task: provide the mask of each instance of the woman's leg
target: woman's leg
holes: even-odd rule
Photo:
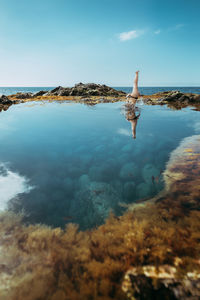
[[[139,71],[136,71],[136,73],[133,85],[133,89],[131,95],[132,97],[136,97],[136,98],[140,96],[138,89],[138,75]]]

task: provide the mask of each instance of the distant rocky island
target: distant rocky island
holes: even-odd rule
[[[49,91],[41,91],[34,93],[29,92],[23,93],[18,93],[11,95],[6,96],[2,95],[0,98],[0,111],[8,109],[9,105],[31,101],[41,101],[45,100],[60,101],[69,100],[84,103],[90,105],[94,105],[103,102],[107,102],[126,101],[126,93],[122,91],[112,88],[106,85],[102,85],[93,83],[82,84],[84,83],[79,83],[72,87],[65,87],[59,86]],[[174,107],[178,109],[190,105],[200,108],[200,94],[184,93],[178,91],[168,91],[149,95],[141,95],[141,99],[147,104],[152,105],[162,105],[166,104]]]

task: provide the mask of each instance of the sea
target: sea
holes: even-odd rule
[[[195,93],[200,94],[200,87],[140,87],[139,90],[141,94],[148,95],[159,92],[162,92],[172,90],[178,90],[184,93]],[[0,94],[9,95],[14,94],[20,92],[30,92],[35,93],[42,90],[47,91],[51,90],[56,87],[0,87]],[[123,92],[130,93],[132,89],[132,87],[114,87],[115,89],[125,91]]]

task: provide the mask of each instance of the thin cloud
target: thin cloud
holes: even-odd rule
[[[180,24],[176,24],[175,26],[169,28],[168,31],[175,31],[179,30],[179,29],[184,27],[185,25],[181,23]]]
[[[154,30],[154,34],[156,34],[156,35],[160,34],[161,30],[159,29],[155,31]]]
[[[184,24],[177,24],[175,27],[176,30],[180,28],[184,27]]]
[[[143,34],[145,32],[142,30],[131,30],[133,31],[124,32],[120,33],[119,36],[119,40],[123,42],[124,41],[126,41],[137,38]]]

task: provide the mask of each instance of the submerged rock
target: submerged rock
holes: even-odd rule
[[[196,300],[200,299],[200,273],[197,271],[189,272],[182,278],[177,278],[177,270],[175,266],[165,265],[159,266],[158,268],[149,265],[138,268],[134,267],[126,272],[122,285],[122,289],[126,294],[128,299],[135,300],[152,300],[156,299],[191,300]]]
[[[138,168],[136,164],[132,162],[133,163],[127,163],[124,165],[122,167],[120,171],[120,175],[119,173],[120,178],[124,180],[128,180],[130,181],[132,179],[137,177],[138,173]]]
[[[140,183],[138,186],[137,184],[136,191],[137,197],[138,199],[145,198],[151,195],[153,186],[152,184],[144,182]]]
[[[163,176],[165,183],[165,191],[178,194],[184,193],[184,197],[182,197],[181,204],[183,206],[192,209],[199,209],[200,197],[199,198],[200,190],[200,180],[199,176],[200,170],[200,135],[196,135],[189,137],[185,138],[175,150],[171,152],[170,158],[167,164],[165,172],[164,171]]]
[[[124,185],[123,195],[125,198],[126,199],[132,201],[134,198],[136,191],[136,186],[134,182],[132,181],[128,181],[130,182],[126,182]]]
[[[152,164],[147,164],[143,167],[142,172],[142,174],[143,178],[146,183],[152,183],[154,182],[154,178],[155,178],[160,175],[158,174],[160,173],[158,169]]]
[[[102,224],[112,210],[116,211],[118,208],[118,202],[120,201],[119,197],[119,193],[108,183],[102,182],[89,181],[89,177],[85,174],[79,178],[79,187],[82,188],[78,190],[75,195],[75,201],[76,205],[74,207],[74,211],[73,213],[80,217],[81,228],[89,228],[98,225]],[[77,210],[78,206],[78,212]]]

